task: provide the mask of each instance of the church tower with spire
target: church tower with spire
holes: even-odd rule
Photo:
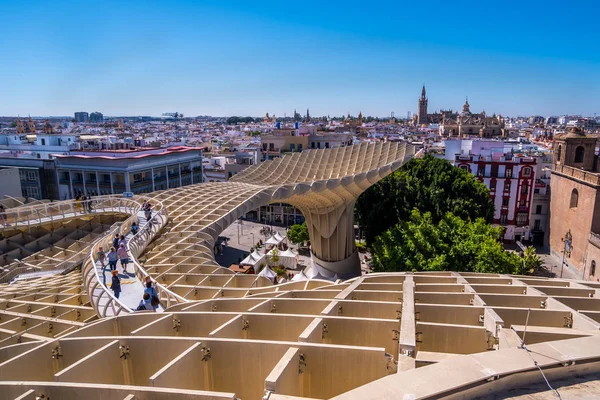
[[[466,97],[465,104],[463,105],[462,114],[466,115],[471,114],[470,110],[470,106],[468,101],[468,97]]]
[[[427,109],[428,104],[428,100],[426,96],[426,90],[424,85],[423,84],[421,96],[418,103],[418,121],[417,121],[419,125],[427,124],[428,122]]]

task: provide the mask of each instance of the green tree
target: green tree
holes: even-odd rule
[[[408,221],[402,222],[380,235],[373,245],[373,267],[376,272],[393,271],[440,271],[444,270],[478,272],[515,273],[520,270],[521,260],[516,254],[505,251],[498,240],[502,233],[502,227],[494,227],[481,218],[472,221],[463,219],[449,212],[445,214],[439,222],[435,222],[430,211],[423,214],[414,209]]]
[[[309,241],[309,235],[307,227],[306,222],[300,224],[296,224],[291,226],[288,231],[287,236],[290,241],[295,244],[300,244]]]
[[[357,201],[355,209],[355,217],[364,233],[368,245],[373,244],[377,236],[398,224],[409,219],[413,209],[417,209],[422,213],[430,212],[434,224],[439,222],[448,211],[461,218],[472,220],[483,218],[488,222],[492,222],[494,207],[487,187],[467,171],[453,166],[445,160],[428,155],[420,159],[413,159],[401,168],[364,192]]]
[[[278,250],[279,249],[275,248],[272,250],[272,254],[269,259],[269,265],[272,266],[277,266],[279,262],[280,259]]]

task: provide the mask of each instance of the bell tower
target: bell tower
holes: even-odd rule
[[[595,154],[596,138],[587,136],[582,128],[575,127],[571,127],[566,134],[559,134],[554,137],[554,151],[553,160],[554,164],[563,165],[585,170],[588,171],[594,171],[595,167]]]
[[[421,96],[418,103],[418,124],[420,125],[427,124],[428,122],[427,112],[428,100],[426,96],[426,90],[424,85],[423,84]]]

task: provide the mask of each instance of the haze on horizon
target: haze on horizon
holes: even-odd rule
[[[71,115],[76,111],[99,111],[108,116],[153,115],[177,111],[187,116],[206,115],[291,115],[295,109],[301,114],[341,116],[349,113],[386,117],[393,111],[398,118],[416,110],[422,84],[426,84],[430,112],[441,109],[460,109],[467,95],[473,111],[515,116],[520,115],[600,114],[600,44],[594,20],[600,10],[597,2],[585,1],[569,7],[558,1],[501,2],[428,2],[405,4],[389,1],[363,3],[307,0],[301,3],[269,1],[154,1],[26,2],[1,2],[4,18],[0,71],[0,115]]]

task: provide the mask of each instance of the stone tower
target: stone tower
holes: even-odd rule
[[[16,123],[17,125],[17,133],[19,134],[23,134],[25,131],[24,125],[22,121],[19,119],[18,118]]]
[[[468,98],[467,96],[464,106],[463,104],[462,114],[468,115],[466,114],[471,114],[470,110],[470,106],[468,102]]]
[[[418,103],[418,124],[420,125],[429,123],[428,122],[427,112],[428,100],[426,96],[426,90],[424,85],[423,84],[421,96]]]
[[[563,165],[580,169],[587,171],[593,171],[595,168],[595,154],[596,138],[592,137],[586,136],[582,128],[571,127],[566,134],[556,135],[554,139],[554,149],[553,164]]]

